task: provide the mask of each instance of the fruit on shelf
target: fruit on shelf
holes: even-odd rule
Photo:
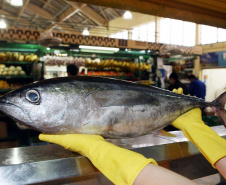
[[[14,71],[15,70],[15,66],[10,66],[9,69],[10,71]]]
[[[12,61],[17,61],[19,56],[18,52],[14,52],[16,53],[13,53],[12,57]]]
[[[136,63],[129,61],[117,61],[112,59],[110,60],[106,59],[99,62],[99,63],[92,60],[91,61],[85,60],[85,66],[91,69],[92,70],[107,70],[124,71],[132,71],[130,72],[139,71],[150,70],[151,68],[150,64],[142,63]]]
[[[24,55],[20,54],[19,53],[18,61],[20,62],[24,61]]]
[[[22,71],[22,67],[21,66],[17,66],[15,70],[18,71]]]
[[[5,81],[4,80],[0,80],[0,89],[9,89],[10,88],[9,84]]]
[[[12,61],[12,53],[11,52],[7,52],[6,55],[5,61]]]
[[[45,65],[48,66],[56,66],[54,65],[61,66],[65,66],[70,64],[74,64],[78,67],[85,66],[85,59],[81,57],[80,58],[76,57],[69,56],[69,57],[52,56],[44,56]]]
[[[127,71],[127,73],[123,72],[107,71],[88,71],[88,74],[86,75],[91,76],[97,76],[112,77],[133,77],[133,74],[132,73],[128,73]]]
[[[30,62],[37,62],[39,61],[39,57],[35,54],[23,54],[16,52],[13,53],[9,52],[5,53],[1,52],[0,55],[0,62],[11,61],[12,63],[12,61],[16,62],[14,61],[23,62],[23,61]]]
[[[7,67],[3,64],[0,64],[0,75],[4,75],[4,76],[8,75],[11,76],[15,75],[19,75],[23,76],[26,75],[25,70],[24,72],[21,66],[13,66],[13,65],[9,67]]]
[[[0,53],[0,61],[4,61],[6,57],[5,53]]]
[[[27,74],[23,71],[21,71],[18,73],[22,76],[26,75]]]

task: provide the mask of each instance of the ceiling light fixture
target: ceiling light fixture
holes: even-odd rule
[[[132,13],[130,11],[126,11],[123,16],[123,19],[130,20],[132,19]]]
[[[2,29],[6,28],[6,22],[3,20],[1,20],[0,23],[0,29]]]
[[[23,4],[23,0],[11,0],[10,3],[11,5],[16,6],[22,6]]]
[[[98,50],[111,51],[115,52],[119,51],[119,48],[108,47],[104,47],[90,46],[80,45],[79,48],[82,49]]]
[[[89,33],[88,28],[85,28],[82,33],[82,35],[89,36]]]

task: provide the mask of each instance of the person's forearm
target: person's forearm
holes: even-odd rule
[[[225,157],[221,159],[216,162],[215,165],[216,169],[220,172],[225,179],[226,179],[226,157]]]
[[[148,164],[147,166],[143,168],[143,170],[139,173],[134,182],[133,185],[174,185],[197,185],[196,183],[184,177],[169,170],[159,166],[152,164]]]

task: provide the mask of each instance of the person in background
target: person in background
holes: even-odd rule
[[[185,95],[188,95],[189,94],[189,90],[187,86],[179,81],[179,79],[178,74],[173,72],[174,73],[171,73],[169,77],[170,81],[170,85],[171,84],[168,88],[168,90],[173,91],[173,89],[175,89],[182,88]]]
[[[79,70],[77,66],[74,64],[71,64],[67,65],[67,73],[69,77],[72,76],[76,76],[77,75]]]
[[[206,92],[206,87],[204,83],[197,78],[196,79],[195,75],[192,74],[188,76],[188,78],[190,81],[191,82],[189,86],[189,92],[191,96],[195,96],[199,98],[201,98],[205,100]]]

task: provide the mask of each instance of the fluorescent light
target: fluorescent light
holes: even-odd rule
[[[0,23],[0,28],[2,29],[6,28],[6,22],[3,20],[1,20]]]
[[[50,48],[48,47],[45,49],[50,50]]]
[[[67,47],[71,46],[68,44],[59,44],[59,46]]]
[[[89,36],[89,32],[87,28],[85,28],[82,33],[82,35]]]
[[[10,3],[11,5],[16,6],[22,6],[23,4],[23,0],[11,0]]]
[[[69,55],[64,53],[63,54],[59,53],[61,54],[57,54],[57,56],[64,56],[65,57]]]
[[[123,19],[130,20],[132,19],[132,15],[130,11],[126,11],[123,16]]]
[[[90,46],[80,45],[79,48],[82,49],[98,50],[110,51],[114,51],[115,52],[119,51],[119,48],[108,47],[104,47]]]
[[[70,51],[80,52],[79,51],[79,49],[70,49]]]
[[[113,54],[116,52],[112,51],[100,50],[86,49],[80,49],[81,52],[96,53],[100,53],[104,54],[103,53],[109,54]]]

